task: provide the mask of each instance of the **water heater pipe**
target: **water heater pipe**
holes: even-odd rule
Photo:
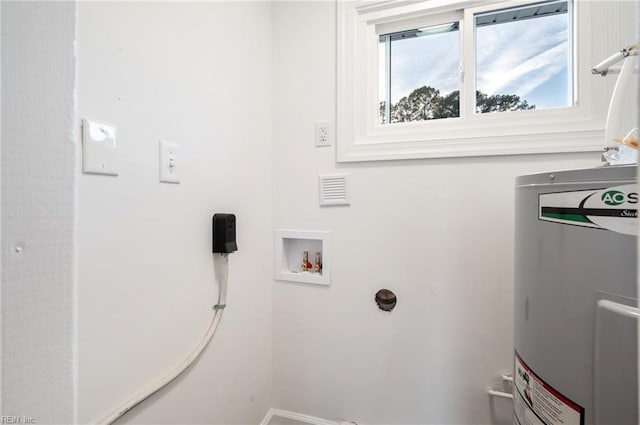
[[[594,66],[590,71],[594,74],[599,74],[605,77],[617,62],[623,61],[612,95],[609,106],[605,128],[605,149],[614,144],[613,133],[618,124],[622,102],[622,98],[626,93],[636,66],[638,51],[638,46],[633,44],[615,53]]]
[[[609,146],[613,144],[614,135],[613,133],[617,126],[622,106],[622,97],[627,95],[628,90],[637,60],[637,55],[630,55],[624,58],[624,62],[614,88],[609,107],[607,117],[605,129],[605,146]]]
[[[199,357],[212,339],[219,325],[226,302],[228,279],[228,254],[214,254],[213,262],[217,280],[219,284],[218,303],[213,308],[214,312],[206,332],[203,336],[200,341],[183,361],[166,374],[147,386],[117,408],[107,416],[97,422],[100,425],[111,425],[138,405],[166,386],[173,381],[188,369]]]
[[[513,394],[495,390],[489,389],[488,392],[489,395],[492,396],[496,397],[509,399],[513,399]]]
[[[606,75],[608,73],[610,66],[615,64],[627,57],[627,53],[626,49],[623,49],[615,53],[602,61],[593,67],[592,66],[591,72],[594,74]]]

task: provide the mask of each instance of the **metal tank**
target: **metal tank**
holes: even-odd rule
[[[637,247],[636,243],[638,194],[636,184],[636,165],[550,172],[518,177],[516,181],[514,312],[514,425],[596,425],[638,424],[637,355],[637,284],[636,273]]]

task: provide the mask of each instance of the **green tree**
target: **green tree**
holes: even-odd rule
[[[403,97],[395,104],[391,105],[391,123],[459,117],[460,113],[459,90],[454,91],[444,96],[440,96],[440,91],[429,86],[423,86],[413,91],[407,96]],[[535,109],[535,105],[529,105],[526,100],[522,100],[516,95],[502,94],[489,96],[476,90],[476,113],[500,112]],[[381,101],[380,106],[380,121],[385,124],[385,101]]]
[[[535,109],[535,105],[529,105],[526,100],[521,100],[519,96],[515,95],[509,95],[505,94],[488,96],[480,91],[476,91],[476,112],[480,113],[512,111],[521,110],[528,110]]]
[[[434,119],[446,118],[455,117],[459,117],[459,92],[460,91],[456,90],[443,97],[439,98],[435,105],[435,109],[433,115]]]
[[[386,122],[386,115],[385,111],[386,107],[386,101],[380,101],[380,110],[379,108],[380,123],[385,124]]]
[[[392,105],[391,112],[391,122],[400,122],[426,120],[434,118],[434,112],[437,103],[440,98],[440,91],[428,86],[423,86],[413,91],[407,96],[400,99],[395,106]]]

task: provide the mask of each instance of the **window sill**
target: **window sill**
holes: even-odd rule
[[[422,141],[412,141],[384,143],[355,143],[345,148],[343,144],[338,146],[338,162],[352,162],[413,159],[483,156],[554,153],[601,151],[603,144],[604,130],[586,130],[584,131],[573,131],[546,133],[539,132],[535,134],[512,136],[514,135],[476,137]]]
[[[465,120],[458,118],[381,125],[356,112],[353,120],[337,120],[338,133],[341,137],[337,145],[337,161],[344,162],[457,157],[601,151],[604,144],[604,127],[602,122],[588,118],[592,112],[576,107],[551,110],[524,111],[484,114]],[[349,115],[347,111],[338,106],[338,117]]]

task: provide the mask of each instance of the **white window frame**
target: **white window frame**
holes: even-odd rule
[[[474,14],[484,12],[535,3],[530,0],[478,1],[450,0],[408,1],[337,1],[337,78],[336,133],[338,162],[542,153],[598,151],[602,149],[607,101],[606,89],[589,71],[596,59],[609,55],[605,41],[593,35],[591,29],[592,19],[590,2],[574,0],[573,56],[575,104],[571,107],[482,114],[474,114],[471,96],[475,97]],[[407,28],[432,25],[446,21],[456,14],[460,15],[461,57],[464,73],[460,101],[460,117],[416,122],[384,124],[379,123],[378,72],[378,35]]]

